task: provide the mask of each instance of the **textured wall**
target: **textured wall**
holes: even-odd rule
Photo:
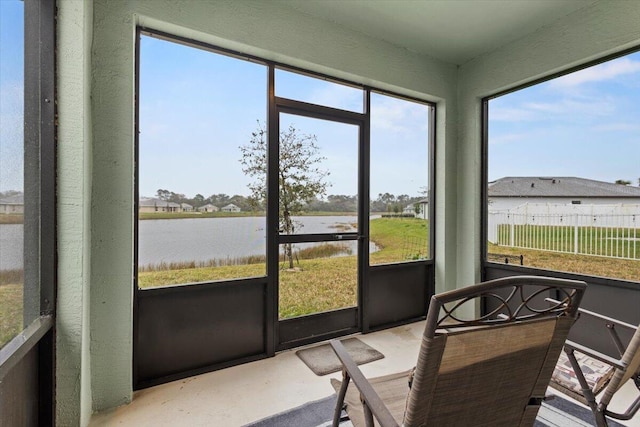
[[[58,425],[86,425],[91,414],[90,335],[89,313],[91,238],[90,226],[91,190],[91,155],[90,60],[92,8],[90,0],[82,1],[58,1],[57,37],[58,48],[57,67],[58,115],[57,170],[58,202],[57,206],[58,270],[56,349],[56,400]]]

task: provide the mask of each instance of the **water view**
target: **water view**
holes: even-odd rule
[[[146,266],[151,264],[179,262],[202,262],[214,259],[231,260],[251,256],[264,256],[266,252],[266,217],[227,217],[225,218],[204,218],[139,221],[139,248],[138,261],[140,266]],[[357,217],[353,216],[305,216],[293,218],[302,224],[301,233],[334,233],[355,232]],[[342,242],[350,247],[353,255],[357,250],[357,241]],[[296,248],[305,248],[315,244],[297,244]],[[375,251],[375,245],[371,244],[370,250]]]
[[[266,217],[223,217],[221,218],[196,218],[161,220],[145,220],[139,222],[139,265],[144,266],[152,264],[190,261],[201,262],[213,259],[233,259],[256,255],[266,255]],[[22,224],[0,224],[0,270],[22,269],[23,263]],[[302,224],[301,233],[340,233],[356,231],[355,223],[357,220],[355,216],[307,216],[294,218]],[[352,254],[357,253],[357,241],[342,242],[351,247]],[[297,248],[304,248],[314,244],[297,244]],[[370,243],[370,252],[377,250],[375,244]]]
[[[23,265],[23,224],[0,224],[0,270],[5,270],[22,269]]]

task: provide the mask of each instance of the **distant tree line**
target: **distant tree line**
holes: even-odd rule
[[[201,194],[197,194],[193,197],[163,189],[159,189],[155,196],[161,200],[178,203],[187,203],[196,208],[209,204],[221,207],[231,204],[238,206],[243,211],[264,211],[265,207],[251,198],[240,195],[215,194],[205,197]],[[304,211],[311,212],[357,212],[357,197],[348,195],[327,195],[325,199],[314,199],[305,204]],[[397,196],[389,193],[380,193],[376,199],[370,201],[370,212],[400,213],[408,206],[415,205],[426,196],[419,196],[413,197],[403,194]]]

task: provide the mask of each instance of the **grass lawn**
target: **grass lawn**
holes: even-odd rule
[[[23,330],[23,286],[20,284],[5,284],[0,286],[0,348]]]
[[[281,262],[279,291],[280,305],[279,311],[280,319],[357,305],[357,275],[356,256],[336,256],[330,251],[318,249],[306,253],[302,250],[295,269],[290,270]],[[513,248],[490,245],[489,252],[524,256],[524,266],[636,281],[640,281],[640,261],[618,259]],[[371,221],[371,239],[380,249],[369,257],[371,265],[426,258],[428,241],[428,221],[409,218],[380,218]],[[266,274],[265,262],[247,263],[239,265],[206,266],[197,268],[167,269],[139,272],[139,285],[144,288],[249,277],[260,277]]]
[[[614,278],[640,282],[640,260],[631,260],[582,255],[506,247],[489,244],[488,252],[524,256],[524,266],[603,277]]]
[[[385,263],[422,259],[426,259],[428,254],[428,221],[414,218],[380,218],[370,221],[370,239],[377,245],[380,250],[370,255],[370,265]]]
[[[310,251],[302,251],[294,269],[290,270],[282,262],[280,272],[280,317],[285,318],[357,305],[357,256],[337,256],[332,252],[320,248]],[[376,264],[424,258],[427,250],[427,221],[423,220],[403,218],[399,219],[382,218],[371,221],[371,236],[380,250],[371,255],[371,264]],[[139,286],[143,288],[249,277],[257,277],[266,275],[265,263],[261,263],[194,268],[160,270],[139,272]]]

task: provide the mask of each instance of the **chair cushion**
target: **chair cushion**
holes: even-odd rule
[[[614,368],[607,364],[598,360],[585,355],[575,350],[574,353],[589,386],[595,396],[607,385],[613,374]],[[569,360],[565,352],[562,352],[556,365],[550,385],[555,389],[574,398],[586,404],[586,400],[582,394],[580,385]]]

